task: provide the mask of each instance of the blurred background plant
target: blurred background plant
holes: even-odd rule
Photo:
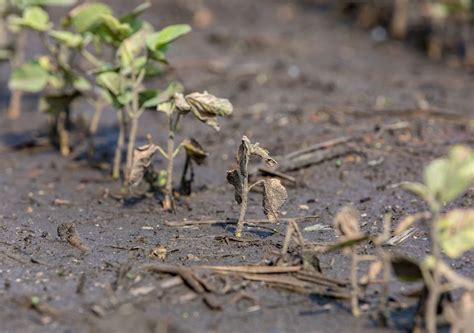
[[[390,37],[396,39],[405,41],[412,45],[424,50],[429,57],[434,60],[444,60],[452,67],[467,66],[474,66],[474,41],[473,24],[474,0],[366,0],[362,1],[354,0],[301,0],[304,4],[334,10],[353,21],[356,26],[370,31],[371,37],[377,42],[383,42]]]

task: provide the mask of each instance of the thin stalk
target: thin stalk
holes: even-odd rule
[[[88,157],[91,161],[93,157],[95,152],[95,148],[94,139],[98,129],[102,113],[104,108],[104,104],[102,100],[98,99],[95,103],[95,108],[94,113],[89,126],[88,141]]]
[[[139,100],[140,86],[143,80],[145,72],[143,71],[138,74],[138,78],[136,73],[132,69],[132,80],[133,84],[132,101],[127,107],[128,114],[131,120],[131,124],[128,139],[129,139],[128,143],[126,160],[125,177],[124,182],[126,186],[128,186],[132,167],[133,157],[133,153],[135,146],[138,129],[138,121],[144,109],[140,109]]]
[[[26,31],[22,31],[18,33],[15,44],[15,49],[14,56],[12,62],[12,68],[18,67],[24,62],[27,37]],[[8,110],[8,118],[13,119],[17,119],[21,115],[22,101],[23,92],[19,90],[13,90],[11,93],[11,97]]]
[[[190,156],[186,153],[185,163],[184,165],[180,183],[180,193],[181,193],[185,195],[190,195],[191,193],[191,184],[194,178],[194,172],[192,162]],[[190,174],[189,180],[187,179],[188,169]]]
[[[62,112],[58,115],[57,122],[57,128],[59,140],[60,151],[62,156],[69,156],[70,152],[69,141],[69,134],[67,128],[67,114],[66,112]]]
[[[117,140],[113,165],[112,176],[115,180],[120,178],[121,157],[123,148],[125,141],[125,132],[126,128],[125,119],[126,115],[125,114],[125,110],[121,109],[120,109],[118,113],[119,130],[119,134]]]
[[[174,211],[173,185],[173,174],[175,151],[175,140],[174,142],[176,128],[179,121],[180,116],[178,112],[176,118],[173,118],[173,113],[169,117],[169,128],[167,146],[167,157],[168,161],[167,170],[167,178],[165,190],[165,198],[163,204],[164,209],[170,211]]]
[[[359,288],[358,283],[357,270],[358,262],[359,262],[357,253],[355,248],[352,248],[351,251],[351,305],[352,313],[354,317],[360,317],[359,300]]]
[[[240,174],[242,185],[242,201],[240,207],[240,212],[238,222],[236,228],[236,234],[235,232],[236,237],[241,237],[244,225],[246,212],[248,205],[248,194],[249,190],[248,185],[248,159],[247,157],[241,165],[240,170]]]
[[[433,279],[431,284],[429,287],[429,294],[425,313],[427,328],[428,333],[435,333],[437,330],[437,308],[440,294],[441,280],[441,274],[439,269],[439,265],[441,262],[442,256],[440,247],[438,242],[436,228],[436,223],[439,218],[439,210],[436,210],[433,214],[433,218],[430,225],[431,253],[435,259],[435,263],[433,269]]]
[[[126,162],[125,177],[125,184],[127,185],[129,184],[130,174],[132,168],[133,156],[133,152],[135,145],[136,141],[136,137],[138,129],[138,117],[139,116],[135,115],[131,117],[131,124],[130,128],[128,145],[127,152]]]

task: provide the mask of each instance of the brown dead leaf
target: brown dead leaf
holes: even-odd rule
[[[235,192],[235,201],[239,204],[243,203],[242,202],[242,183],[241,178],[239,173],[237,169],[234,169],[227,171],[227,176],[226,176],[228,183],[234,186]]]
[[[207,157],[209,155],[207,151],[194,139],[193,138],[189,138],[185,140],[184,140],[182,144],[183,148],[185,149],[186,153],[196,164],[201,165]]]
[[[142,180],[144,176],[146,169],[151,165],[152,161],[154,155],[158,149],[156,145],[152,143],[150,143],[137,148],[134,151],[132,165],[130,175],[130,185],[135,186],[139,184]]]
[[[359,211],[354,207],[350,206],[346,206],[341,209],[336,215],[334,219],[334,225],[337,232],[343,237],[347,239],[356,238],[361,236],[362,234],[360,227],[359,221],[360,215]]]
[[[280,180],[276,178],[269,179],[265,179],[263,183],[264,188],[263,199],[262,205],[264,210],[264,213],[267,217],[269,221],[276,222],[278,218],[279,211],[286,201],[288,197],[288,195],[285,187],[282,185]]]

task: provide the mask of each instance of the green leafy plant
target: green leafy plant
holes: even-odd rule
[[[474,248],[474,209],[456,209],[443,214],[441,211],[446,204],[453,201],[465,192],[474,182],[474,152],[466,146],[456,146],[450,149],[447,157],[434,160],[424,170],[424,183],[404,183],[404,189],[420,197],[430,206],[431,216],[429,220],[431,250],[431,254],[426,257],[421,265],[424,279],[429,291],[425,317],[427,321],[427,328],[429,332],[436,332],[436,312],[439,299],[442,293],[453,289],[464,288],[470,291],[474,290],[474,283],[452,271],[448,264],[444,262],[442,254],[443,250],[448,257],[457,258],[467,251]],[[418,220],[413,218],[410,223],[406,223],[398,231],[402,231]]]
[[[44,43],[48,53],[14,68],[9,81],[10,90],[34,93],[42,93],[39,104],[40,111],[47,113],[50,118],[50,138],[53,143],[59,145],[61,153],[66,156],[70,154],[69,138],[68,131],[72,128],[71,117],[71,105],[76,98],[91,90],[92,86],[80,69],[74,65],[74,57],[87,45],[88,40],[82,36],[67,31],[56,29],[54,23],[50,21],[48,13],[39,6],[30,6],[23,11],[21,16],[10,17],[9,26],[14,30],[28,30],[36,32]]]
[[[235,193],[234,197],[236,202],[240,205],[240,212],[235,234],[237,237],[241,237],[245,221],[245,217],[248,204],[248,194],[251,189],[257,185],[263,185],[263,199],[262,206],[265,214],[270,221],[275,222],[278,220],[279,211],[287,200],[287,193],[286,189],[281,183],[279,179],[275,178],[260,180],[249,186],[249,180],[248,165],[251,156],[257,156],[264,160],[265,163],[271,166],[278,163],[270,156],[268,151],[260,146],[258,143],[252,144],[246,136],[243,136],[236,156],[238,168],[227,171],[227,181],[234,187]]]
[[[112,174],[114,178],[119,178],[122,152],[126,136],[128,136],[128,143],[124,176],[124,184],[129,185],[130,176],[138,126],[138,120],[146,108],[156,107],[160,99],[161,91],[146,88],[146,78],[159,74],[158,63],[167,63],[164,52],[170,43],[192,30],[188,25],[177,25],[169,26],[157,32],[149,23],[138,20],[137,16],[148,7],[140,6],[131,13],[118,19],[107,13],[106,7],[97,7],[97,4],[84,4],[79,10],[73,11],[70,17],[70,23],[80,31],[91,31],[97,39],[107,44],[114,49],[116,56],[112,62],[102,62],[95,72],[97,84],[105,89],[109,101],[117,110],[119,126],[119,135],[117,141]],[[90,12],[102,12],[95,23],[91,22]],[[128,122],[130,123],[129,134],[125,133]]]
[[[23,64],[25,56],[27,37],[27,33],[25,27],[31,28],[35,30],[39,28],[43,30],[45,22],[49,21],[48,17],[43,8],[47,6],[69,6],[74,4],[76,0],[0,0],[0,60],[5,60],[9,59],[12,69],[17,68]],[[10,118],[15,119],[19,117],[21,113],[21,103],[23,90],[19,89],[12,89],[8,114]]]

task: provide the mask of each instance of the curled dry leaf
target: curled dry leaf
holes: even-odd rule
[[[263,184],[264,188],[263,197],[263,202],[262,204],[264,212],[270,222],[276,222],[281,208],[286,201],[288,197],[287,193],[286,188],[282,185],[280,180],[275,178],[274,178],[264,180]]]
[[[361,236],[362,234],[359,223],[360,213],[356,208],[350,206],[346,206],[341,209],[336,215],[334,219],[334,224],[335,228],[339,234],[343,237],[347,239],[357,238]]]
[[[181,93],[175,93],[174,95],[174,99],[177,110],[182,113],[186,113],[190,111],[191,111],[191,107],[187,102],[183,94]]]
[[[216,130],[219,130],[220,128],[216,120],[217,116],[229,116],[233,111],[233,107],[229,100],[223,98],[219,98],[206,92],[200,93],[195,92],[184,97],[175,95],[175,101],[177,109],[181,112],[184,113],[191,111],[196,118],[212,127]]]
[[[267,165],[272,166],[277,165],[277,163],[269,154],[268,150],[264,149],[265,148],[260,147],[259,143],[255,143],[250,146],[250,153],[257,156],[261,157]]]
[[[194,139],[190,138],[187,139],[182,142],[182,146],[185,150],[187,155],[195,162],[199,165],[201,165],[207,157],[209,155],[207,151]]]
[[[130,185],[135,186],[139,184],[142,180],[145,174],[146,169],[150,166],[154,155],[158,149],[156,145],[152,143],[150,143],[139,147],[134,150],[132,165],[130,175]]]
[[[242,182],[238,170],[235,169],[227,171],[227,176],[226,176],[228,183],[234,186],[235,192],[235,201],[239,204],[243,203],[242,202]]]

